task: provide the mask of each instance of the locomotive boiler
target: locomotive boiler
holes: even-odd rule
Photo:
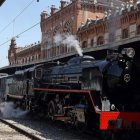
[[[138,76],[140,72],[134,60],[135,56],[135,50],[132,48],[123,48],[120,52],[116,51],[112,51],[106,58],[105,60],[96,60],[91,56],[76,56],[71,59],[66,63],[59,63],[51,62],[38,65],[24,70],[16,71],[14,75],[10,76],[10,83],[6,85],[8,85],[7,99],[13,100],[18,103],[24,108],[28,109],[33,112],[47,116],[55,120],[60,120],[74,125],[81,130],[87,128],[94,128],[102,130],[127,129],[133,128],[138,129],[140,128],[140,97],[139,93],[140,89]]]

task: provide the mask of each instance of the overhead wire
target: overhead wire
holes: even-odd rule
[[[14,19],[5,26],[0,32],[0,34],[6,29],[7,29],[9,25],[10,25],[14,22],[15,22],[16,19],[29,7],[35,0],[33,0],[29,3],[28,4],[25,8],[22,9],[24,10],[20,10],[22,11],[18,14],[17,15]],[[20,35],[31,29],[39,24],[39,22],[35,24],[29,28],[15,36],[16,38]],[[0,45],[1,46],[9,42],[10,41],[12,40],[10,39],[8,39],[8,40],[1,44]],[[13,33],[14,31],[14,24],[13,26]]]
[[[13,35],[14,33],[14,23],[17,18],[31,5],[35,0],[32,0],[19,14],[10,22],[1,30],[0,29],[0,34],[5,30],[13,23]],[[18,37],[26,32],[31,29],[35,27],[41,23],[39,22],[37,23],[25,30],[13,37],[19,38]],[[0,45],[1,46],[2,46],[12,40],[10,39],[12,38],[9,39],[1,44]],[[39,0],[36,1],[39,2]]]
[[[35,27],[41,23],[39,22],[37,23],[25,30],[13,37],[17,38],[21,35],[28,31],[29,30]],[[1,46],[9,42],[10,41],[12,40],[10,39],[1,44],[0,45]]]
[[[14,22],[15,22],[16,19],[29,7],[35,0],[33,0],[24,8],[23,9],[14,19],[10,22],[1,30],[0,29],[0,34],[10,26],[8,25],[10,25]]]

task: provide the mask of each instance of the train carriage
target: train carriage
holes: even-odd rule
[[[0,73],[0,101],[3,101],[5,99],[6,87],[6,77],[9,75],[5,73]]]

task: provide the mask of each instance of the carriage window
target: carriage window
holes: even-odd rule
[[[35,78],[40,79],[42,78],[42,69],[37,69],[35,72]]]

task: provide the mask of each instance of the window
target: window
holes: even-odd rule
[[[32,61],[34,61],[34,56],[32,56]]]
[[[67,48],[68,48],[66,44],[64,47],[64,53],[67,53]]]
[[[61,29],[61,25],[59,25],[55,27],[54,32],[53,30],[54,35],[58,33],[60,33]]]
[[[138,25],[137,28],[137,34],[140,34],[140,25]]]
[[[27,58],[25,58],[25,63],[27,63]]]
[[[65,33],[71,33],[72,32],[72,28],[73,20],[71,19],[67,21],[66,21],[64,25],[63,30]]]
[[[57,46],[56,49],[56,55],[57,57],[60,53],[60,46]]]
[[[122,32],[122,39],[128,38],[128,29],[123,29]]]
[[[48,49],[47,52],[47,56],[49,59],[51,55],[50,54],[50,49]]]
[[[40,59],[40,53],[38,56],[38,59]]]
[[[93,47],[94,43],[93,39],[91,39],[90,44],[91,47]]]
[[[82,44],[82,48],[87,48],[87,41],[84,41]]]
[[[97,40],[97,45],[101,45],[104,44],[104,40],[103,36],[99,36]]]

